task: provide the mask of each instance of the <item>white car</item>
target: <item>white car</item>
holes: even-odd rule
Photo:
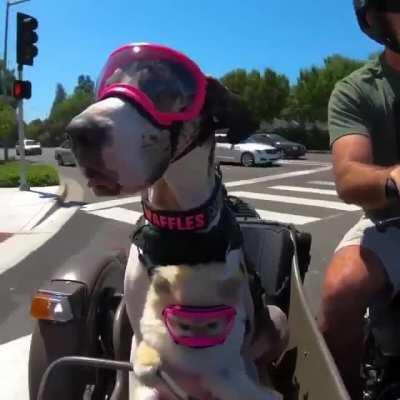
[[[25,156],[26,155],[41,155],[42,153],[41,143],[39,141],[28,139],[24,139]],[[20,156],[19,142],[17,142],[15,147],[16,153],[16,155]]]
[[[240,163],[244,166],[249,167],[259,164],[270,164],[281,159],[282,157],[282,152],[278,149],[270,145],[260,142],[256,138],[251,136],[239,143],[234,145],[229,142],[225,134],[216,134],[216,160],[220,162],[229,162]]]

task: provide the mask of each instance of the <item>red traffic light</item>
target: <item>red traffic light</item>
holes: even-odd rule
[[[20,100],[21,99],[30,99],[31,97],[32,90],[31,83],[32,82],[28,81],[15,80],[13,83],[13,88],[12,93],[13,97]]]

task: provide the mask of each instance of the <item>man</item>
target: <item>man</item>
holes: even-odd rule
[[[367,306],[372,308],[377,304],[387,304],[400,287],[400,229],[392,225],[383,234],[376,229],[376,222],[391,217],[400,216],[400,27],[400,0],[354,0],[354,5],[361,29],[369,36],[385,46],[384,53],[338,83],[331,97],[329,107],[329,128],[331,139],[334,173],[338,194],[344,202],[361,206],[365,212],[363,218],[345,235],[327,269],[323,284],[321,309],[319,315],[319,325],[350,393],[354,399],[359,399],[361,392],[360,366],[363,335],[363,319]]]

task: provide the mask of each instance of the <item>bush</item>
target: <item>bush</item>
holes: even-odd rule
[[[32,164],[27,163],[27,180],[30,186],[36,187],[47,186],[59,185],[59,177],[56,168],[50,165]],[[20,162],[2,162],[0,165],[0,187],[19,187],[19,180]]]

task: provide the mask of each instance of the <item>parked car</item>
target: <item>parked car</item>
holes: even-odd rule
[[[307,150],[305,146],[299,143],[291,141],[278,134],[273,133],[269,134],[265,133],[261,133],[253,135],[258,141],[271,145],[281,150],[282,150],[284,156],[289,158],[290,157],[296,158],[301,157],[305,155]]]
[[[41,143],[38,141],[30,139],[24,139],[25,156],[26,155],[41,155],[42,153]],[[15,147],[16,153],[18,156],[20,155],[19,142],[17,142]]]
[[[222,162],[231,162],[240,163],[244,166],[249,167],[258,164],[270,164],[282,158],[281,151],[272,146],[259,141],[252,136],[237,144],[233,144],[229,143],[226,134],[216,134],[216,160]]]
[[[76,165],[76,161],[71,149],[71,144],[70,140],[65,140],[59,147],[55,148],[55,158],[59,166],[68,165]]]

